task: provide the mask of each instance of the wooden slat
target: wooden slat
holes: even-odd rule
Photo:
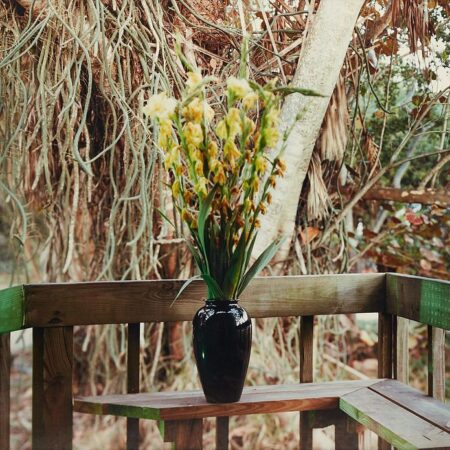
[[[178,420],[198,418],[270,413],[293,411],[338,408],[338,397],[359,388],[368,386],[380,380],[359,380],[348,381],[267,386],[245,387],[240,402],[225,404],[217,404],[207,403],[201,390],[186,392],[165,392],[146,394],[107,395],[103,396],[76,398],[74,402],[75,411],[84,413],[121,416],[160,420]]]
[[[428,394],[433,397],[442,402],[445,402],[445,331],[439,328],[428,326]]]
[[[216,450],[228,450],[229,442],[229,417],[216,417]]]
[[[24,291],[22,286],[18,286],[0,290],[0,334],[12,331],[20,330],[24,324]]]
[[[446,330],[450,330],[450,282],[397,274],[386,274],[387,292],[386,304],[387,312],[393,314]]]
[[[191,283],[172,307],[171,305],[176,295],[183,284],[183,280],[155,280],[153,281],[133,281],[57,284],[25,285],[26,300],[25,313],[27,326],[49,327],[50,326],[163,321],[176,321],[191,320],[206,294],[204,283],[200,281]],[[242,296],[241,303],[249,312],[252,317],[267,317],[366,312],[376,312],[384,309],[385,287],[385,274],[347,274],[345,275],[328,275],[281,277],[266,277],[255,279]]]
[[[402,449],[425,448],[444,448],[450,446],[450,435],[441,429],[432,425],[428,422],[368,388],[364,388],[342,396],[340,402],[340,408],[355,420],[356,420],[396,447]]]
[[[300,316],[299,329],[300,336],[299,343],[300,347],[299,351],[300,380],[301,383],[308,383],[313,382],[314,373],[313,372],[313,348],[314,316]],[[313,446],[313,430],[308,417],[309,412],[300,412],[299,421],[300,449],[303,450],[311,450]]]
[[[445,431],[450,432],[450,407],[439,401],[426,395],[419,391],[396,380],[385,380],[370,386],[370,390],[374,391],[418,416]]]
[[[392,315],[380,312],[378,322],[378,378],[391,378],[393,373],[393,323],[394,319]]]
[[[409,381],[409,320],[399,317],[392,319],[396,322],[396,328],[393,337],[395,340],[394,350],[396,353],[394,363],[394,377],[400,381],[407,384]]]
[[[58,328],[33,328],[33,388],[32,441],[34,450],[56,450],[72,448],[72,379],[73,357],[73,327],[62,327]]]
[[[133,324],[128,324],[127,356],[127,393],[138,393],[140,388],[140,363],[139,365],[140,357],[140,323],[135,323]],[[139,450],[139,419],[127,418],[127,450]]]
[[[11,364],[10,341],[10,334],[8,333],[0,335],[0,449],[9,450],[10,446],[10,368]]]

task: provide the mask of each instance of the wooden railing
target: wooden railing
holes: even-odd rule
[[[56,284],[29,284],[0,291],[0,449],[9,449],[10,363],[9,332],[26,328],[33,327],[33,377],[32,430],[33,448],[58,449],[72,448],[72,407],[73,325],[128,323],[128,392],[139,392],[139,328],[141,322],[170,322],[191,320],[195,312],[201,305],[206,293],[203,282],[193,282],[176,303],[171,305],[183,282],[178,280],[160,280],[156,281],[139,281]],[[443,336],[445,330],[450,330],[450,283],[446,282],[394,274],[349,274],[312,276],[268,277],[253,280],[240,302],[254,318],[300,316],[300,382],[313,382],[313,324],[315,315],[343,314],[375,312],[379,314],[379,378],[393,378],[398,370],[396,338],[397,317],[401,317],[425,323],[429,328],[429,396],[442,397],[445,376]],[[306,413],[301,413],[300,426],[303,448],[311,448],[312,430],[306,419]],[[137,448],[138,428],[137,419],[128,419],[128,448]]]

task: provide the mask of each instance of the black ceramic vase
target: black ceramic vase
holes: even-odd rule
[[[209,403],[229,403],[238,401],[241,397],[250,357],[252,336],[252,326],[250,318],[246,310],[238,305],[237,301],[217,300],[207,300],[204,307],[198,310],[193,319],[193,347],[200,379],[206,399]]]

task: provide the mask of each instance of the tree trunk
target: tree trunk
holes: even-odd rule
[[[292,94],[287,97],[281,110],[281,132],[292,127],[287,143],[284,156],[287,165],[286,176],[280,180],[273,194],[273,201],[268,210],[266,215],[261,217],[261,228],[254,249],[254,256],[259,255],[269,243],[281,234],[291,237],[294,230],[297,207],[302,187],[308,168],[315,143],[346,54],[356,21],[364,0],[322,0],[303,46],[296,71],[291,86],[311,89],[319,93],[324,97],[309,97],[298,94]],[[284,257],[289,249],[289,240],[288,239],[281,251]]]

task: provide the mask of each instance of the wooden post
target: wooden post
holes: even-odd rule
[[[410,383],[409,382],[409,320],[401,317],[394,317],[394,341],[397,347],[393,349],[394,353],[394,372],[393,377],[406,384]]]
[[[299,328],[300,336],[300,383],[313,382],[313,338],[314,316],[302,316],[300,319],[300,324]],[[308,418],[308,412],[300,412],[300,450],[308,450],[312,449],[313,443],[313,429],[310,425]]]
[[[140,387],[140,323],[129,323],[128,328],[127,355],[127,393],[139,393]],[[127,450],[139,450],[139,419],[131,418],[127,418]]]
[[[175,445],[175,450],[202,450],[202,419],[192,419],[190,420],[169,420],[164,423],[164,442],[173,442]]]
[[[228,450],[229,442],[229,417],[216,417],[216,450]]]
[[[340,414],[338,414],[335,423],[335,450],[358,450],[359,441],[358,434],[354,425],[351,420],[346,414],[339,411]]]
[[[433,397],[445,403],[445,330],[438,328],[429,326],[427,327],[428,335],[428,395]]]
[[[33,390],[32,413],[32,444],[34,450],[66,450],[72,448],[72,380],[73,358],[73,327],[59,327],[55,328],[33,328]]]
[[[9,332],[4,334],[0,334],[0,449],[9,450],[10,446],[10,368],[11,364],[10,343],[10,336]]]
[[[393,343],[395,342],[394,335],[394,330],[396,327],[394,323],[395,316],[385,313],[379,313],[378,324],[378,378],[392,378],[393,374],[393,366],[394,356]],[[378,450],[390,450],[391,448],[390,444],[378,437]]]

